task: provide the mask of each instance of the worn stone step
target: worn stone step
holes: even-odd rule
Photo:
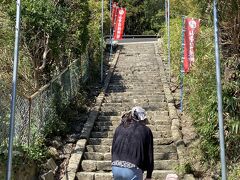
[[[104,99],[104,103],[121,103],[125,105],[128,105],[128,103],[142,103],[146,102],[150,103],[161,102],[166,102],[166,98],[165,95],[144,95],[140,96],[136,95],[130,96],[114,96],[114,94],[107,94]]]
[[[157,131],[166,130],[164,131],[168,130],[171,131],[171,126],[170,124],[166,125],[162,124],[157,125],[153,125],[147,124],[146,126],[150,128],[153,131]],[[116,128],[116,126],[104,126],[104,124],[100,125],[94,125],[93,130],[94,131],[98,131],[102,132],[107,131],[114,131]],[[116,124],[118,123],[119,125],[119,120]]]
[[[134,92],[137,91],[137,93],[140,89],[140,91],[144,91],[144,92],[148,91],[152,92],[153,91],[162,92],[161,90],[159,91],[159,89],[164,89],[160,87],[150,86],[141,86],[141,88],[137,87],[125,87],[121,86],[123,87],[117,86],[111,86],[113,87],[108,87],[108,91],[124,92],[130,91]]]
[[[105,160],[111,160],[111,153],[107,153],[91,152],[85,152],[84,155],[84,159],[87,160],[98,160],[96,161]],[[177,160],[178,158],[177,153],[174,153],[170,152],[168,153],[155,153],[154,155],[154,159],[157,160]]]
[[[152,91],[154,92],[149,92],[147,93],[143,91],[140,91],[140,93],[132,92],[129,91],[125,92],[113,92],[115,93],[108,92],[106,93],[112,96],[119,96],[130,97],[135,96],[135,97],[150,96],[156,96],[165,95],[164,92],[165,91],[160,92],[156,92]]]
[[[155,108],[148,107],[150,108],[146,107],[142,107],[146,110],[146,114],[149,115],[153,116],[152,115],[164,114],[165,111],[167,115],[169,112],[167,110],[168,107],[162,108],[157,108],[153,107]],[[131,107],[127,108],[125,109],[127,110],[124,110],[120,111],[122,110],[108,111],[104,111],[102,110],[99,115],[104,116],[121,116],[125,113],[131,110],[133,108]],[[155,112],[156,114],[153,113]]]
[[[157,84],[147,83],[132,83],[127,85],[125,84],[120,84],[113,83],[109,84],[108,88],[111,89],[123,89],[121,88],[130,89],[139,89],[139,87],[141,87],[140,89],[144,88],[143,87],[147,89],[158,89],[162,88],[163,90],[163,86],[161,86],[158,82]]]
[[[156,84],[163,85],[162,81],[160,77],[158,77],[153,80],[148,80],[144,79],[146,80],[133,79],[129,79],[125,78],[126,79],[111,78],[110,83],[111,84],[121,85],[122,84],[127,85],[132,84],[139,85],[140,87],[141,83],[144,84]]]
[[[167,105],[167,103],[165,102],[149,102],[146,100],[142,101],[142,100],[141,100],[136,99],[132,100],[132,102],[125,103],[121,103],[107,102],[102,103],[102,108],[110,108],[115,107],[115,109],[121,110],[121,108],[126,109],[126,107],[132,107],[137,105],[143,107],[158,107],[156,108],[166,107]]]
[[[97,138],[112,138],[114,134],[114,131],[93,131],[92,133],[91,131],[90,137]],[[167,138],[172,136],[171,133],[171,131],[165,130],[166,131],[160,130],[162,131],[152,131],[153,137],[154,138]]]
[[[112,80],[117,82],[120,81],[122,82],[131,81],[135,83],[145,83],[154,82],[155,84],[159,83],[160,84],[163,82],[159,81],[154,81],[157,80],[161,80],[161,75],[158,73],[153,74],[147,77],[142,74],[137,73],[133,74],[135,75],[131,74],[122,75],[114,74],[111,79]],[[154,78],[155,79],[150,79],[150,78]],[[146,79],[147,78],[149,79]]]
[[[159,111],[161,112],[153,111],[146,111],[147,118],[152,120],[152,119],[156,120],[169,121],[168,111]],[[101,114],[101,111],[99,117],[98,115],[98,120],[100,121],[104,121],[108,120],[106,121],[120,120],[123,114],[127,112],[121,112],[123,113],[117,116],[106,116]]]
[[[178,150],[176,150],[176,146],[172,144],[168,145],[155,145],[154,143],[154,153],[174,153]],[[111,152],[111,146],[107,145],[87,145],[86,148],[87,151],[85,152],[102,152],[106,153]]]
[[[141,98],[142,99],[146,99],[146,98],[148,99],[153,98],[151,99],[156,99],[161,97],[165,97],[165,94],[164,93],[158,94],[153,94],[147,95],[149,94],[144,95],[130,94],[126,92],[124,93],[120,93],[112,94],[114,93],[110,94],[106,93],[105,96],[106,94],[105,98],[110,98],[115,99],[113,98],[118,99],[118,98],[123,99],[137,99]]]
[[[124,96],[118,97],[110,96],[106,96],[104,100],[104,103],[120,103],[125,104],[122,106],[127,105],[129,104],[127,103],[142,103],[146,102],[150,103],[165,102],[166,102],[166,99],[164,95],[160,95],[162,96],[149,96],[135,97],[137,96],[131,97],[122,97]]]
[[[164,86],[162,86],[163,84],[159,82],[154,81],[150,82],[146,82],[132,81],[128,83],[127,81],[123,79],[124,80],[113,82],[112,81],[109,85],[109,87],[116,86],[124,87],[128,86],[131,87],[135,87],[139,88],[141,86],[145,87],[146,86],[157,86],[162,88]]]
[[[102,126],[113,126],[111,125],[115,126],[120,124],[121,122],[121,116],[101,116],[100,118],[100,115],[96,121],[95,122],[96,127],[97,125]],[[148,116],[148,113],[147,115],[147,120],[148,118],[147,124],[152,125],[171,125],[171,121],[168,116],[161,116],[163,117],[159,116],[157,116],[151,117],[153,116]]]
[[[156,121],[164,121],[171,122],[169,116],[163,115],[159,115],[149,114],[147,111],[146,114],[148,121],[149,119],[150,124],[155,122]],[[127,111],[124,112],[123,111],[121,115],[111,116],[107,116],[103,114],[103,115],[101,114],[99,115],[97,121],[111,121],[109,122],[115,121],[119,121],[120,123],[121,118],[124,113],[129,112]]]
[[[113,180],[113,176],[112,172],[78,172],[76,176],[77,178],[77,180]],[[175,171],[171,170],[154,170],[152,174],[152,180],[165,180],[167,175],[176,173]],[[144,174],[144,180],[146,176],[146,171]]]
[[[140,80],[138,79],[148,80],[150,80],[146,78],[152,77],[158,79],[160,75],[159,72],[144,71],[140,71],[136,73],[132,74],[131,72],[127,71],[125,71],[121,73],[116,73],[116,71],[115,71],[112,77],[115,80],[119,80],[124,79],[124,80],[128,79],[129,80]],[[152,80],[153,82],[153,79],[149,79]],[[147,72],[147,76],[146,74]]]
[[[100,120],[96,120],[94,126],[112,126],[116,127],[117,126],[121,123],[120,121],[121,117],[120,119],[112,120],[113,121],[109,120],[104,120],[106,121]],[[169,120],[158,120],[157,118],[151,119],[149,118],[148,120],[149,124],[156,126],[160,125],[164,125],[169,126],[171,125],[171,121]]]
[[[167,104],[163,105],[150,105],[152,106],[145,104],[147,105],[132,104],[134,105],[129,104],[129,107],[113,107],[115,106],[110,107],[106,107],[102,106],[101,109],[101,113],[104,113],[106,115],[118,115],[119,113],[121,114],[123,112],[127,112],[132,109],[132,107],[136,106],[140,106],[146,110],[146,111],[150,110],[151,111],[156,111],[167,110]]]
[[[125,81],[141,82],[157,82],[154,80],[160,80],[160,78],[161,80],[160,75],[161,74],[157,73],[150,75],[150,74],[146,76],[145,74],[145,76],[142,74],[137,73],[133,75],[128,74],[130,75],[122,75],[114,74],[111,79],[114,81],[124,80]],[[150,72],[145,72],[148,73]],[[160,82],[162,81],[158,81]],[[140,80],[142,81],[139,81]]]
[[[103,160],[105,161],[88,160],[83,160],[81,164],[81,170],[87,172],[104,171],[111,171],[111,161]],[[178,165],[178,161],[176,160],[155,160],[154,163],[154,169],[157,170],[171,170],[177,167]]]
[[[165,102],[154,102],[156,103],[148,102],[143,102],[139,103],[137,102],[133,103],[128,102],[130,103],[124,104],[122,102],[121,106],[119,103],[103,103],[101,109],[101,111],[105,111],[107,112],[112,111],[116,111],[120,112],[124,111],[128,111],[132,109],[132,107],[136,106],[140,106],[144,108],[147,111],[152,111],[167,110],[167,103]]]
[[[134,75],[132,74],[137,74],[141,75],[140,74],[144,76],[145,77],[146,77],[146,73],[148,73],[147,76],[159,76],[159,72],[157,71],[152,71],[152,69],[145,70],[143,69],[137,69],[139,70],[134,69],[134,73],[132,67],[131,69],[121,69],[114,71],[114,75],[118,77],[120,76],[121,77],[128,77]]]
[[[131,94],[135,94],[140,96],[143,95],[151,95],[155,94],[153,95],[158,94],[163,95],[164,91],[162,90],[153,90],[155,89],[151,90],[152,89],[147,90],[143,89],[139,89],[131,90],[132,91],[128,90],[129,91],[125,90],[116,91],[118,90],[113,90],[109,89],[111,90],[107,90],[107,93],[124,93],[128,95]]]
[[[112,144],[112,138],[89,138],[88,144],[91,145],[98,145],[111,146]],[[154,145],[158,146],[156,145],[170,145],[172,142],[173,144],[173,142],[172,138],[155,138],[153,139]]]

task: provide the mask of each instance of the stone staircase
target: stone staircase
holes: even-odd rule
[[[134,44],[124,45],[119,57],[119,59],[109,85],[97,120],[96,120],[85,150],[81,164],[76,176],[78,180],[111,180],[113,179],[111,171],[111,149],[112,139],[115,129],[119,124],[122,114],[137,105],[142,106],[147,112],[149,123],[148,125],[152,130],[154,138],[154,163],[153,180],[164,180],[167,174],[174,172],[179,163],[178,158],[177,149],[173,142],[173,139],[171,133],[171,121],[169,117],[168,106],[164,92],[162,81],[161,83],[160,71],[154,49],[154,44],[147,44]]]

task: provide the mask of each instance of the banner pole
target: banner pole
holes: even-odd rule
[[[184,44],[185,28],[185,16],[182,16],[182,39],[181,52],[181,56],[180,71],[180,89],[181,87],[180,92],[180,111],[183,112],[183,88],[184,72],[183,64],[184,58],[184,48],[185,44]]]
[[[116,13],[115,14],[113,20],[113,28],[111,41],[110,52],[110,57],[111,57],[113,49],[113,44],[115,29],[115,24],[117,13]],[[118,5],[116,5],[116,10],[115,11],[117,12],[118,10]]]
[[[111,40],[112,30],[112,0],[110,0],[109,8],[110,10],[110,38]]]
[[[102,0],[102,12],[101,27],[101,83],[103,83],[103,26],[104,12],[104,0]]]
[[[10,124],[9,137],[8,156],[7,169],[6,176],[6,180],[10,180],[11,179],[12,165],[12,157],[13,145],[14,133],[15,115],[16,94],[17,93],[16,88],[17,90],[17,73],[18,69],[19,51],[19,43],[20,29],[20,25],[21,7],[21,0],[17,0],[16,3],[16,22],[15,37],[14,56],[13,73],[12,86],[12,90],[11,105]]]
[[[109,38],[110,42],[110,48],[109,61],[110,61],[112,53],[112,0],[110,0],[110,40]]]
[[[168,12],[167,7],[167,0],[165,0],[165,16],[166,30],[166,35],[168,31],[168,22],[167,15],[168,14],[167,10]]]
[[[218,19],[217,4],[216,0],[214,0],[213,6],[214,20],[214,32],[215,40],[214,38],[215,48],[215,55],[216,61],[215,59],[216,67],[216,73],[217,89],[218,107],[218,113],[219,129],[220,147],[221,164],[222,172],[222,180],[226,180],[226,170],[225,151],[224,132],[224,127],[222,111],[222,94],[221,79],[220,64],[219,51],[219,47],[218,42],[219,44],[218,33]]]
[[[168,0],[168,18],[167,16],[168,22],[167,20],[168,26],[168,59],[169,73],[169,82],[171,82],[171,68],[170,53],[170,0]]]

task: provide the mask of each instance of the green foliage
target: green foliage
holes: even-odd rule
[[[30,164],[34,161],[38,163],[42,163],[48,157],[47,148],[44,143],[44,138],[40,137],[39,137],[35,139],[34,143],[29,146],[27,145],[22,145],[14,144],[13,157],[13,166],[18,166],[24,164]],[[8,157],[7,150],[6,151],[7,147],[6,145],[1,145],[0,148],[0,163],[4,163],[6,162]]]
[[[19,175],[24,176],[27,171],[28,175],[32,174],[37,172],[36,167],[41,164],[44,163],[49,156],[47,152],[47,149],[44,143],[44,139],[39,137],[39,138],[35,139],[35,143],[30,146],[24,145],[24,146],[16,144],[15,143],[13,147],[14,149],[12,153],[12,175],[11,173],[12,179],[17,179],[21,178],[22,179],[24,177],[19,177]],[[5,179],[6,172],[6,168],[8,157],[7,150],[7,146],[2,146],[1,144],[0,149],[0,177],[1,179]]]
[[[20,81],[19,85],[24,91],[20,92],[25,95],[30,95],[43,85],[50,81],[56,73],[67,67],[74,59],[80,59],[82,54],[88,51],[91,62],[90,73],[92,80],[96,77],[99,72],[100,66],[100,47],[101,29],[100,25],[101,21],[101,2],[90,0],[59,1],[47,0],[37,1],[28,0],[21,2],[21,26],[20,47],[19,76]],[[0,75],[4,78],[9,77],[9,70],[6,76],[6,70],[7,68],[11,70],[12,48],[13,47],[14,31],[16,9],[16,5],[15,1],[1,0],[0,10],[1,8],[0,24],[3,18],[6,28],[0,30],[0,37],[4,37],[0,39],[0,48],[4,53],[2,57],[0,54],[0,59],[4,58],[3,65],[5,74]],[[109,27],[108,1],[105,1],[104,27],[105,33],[108,33]]]
[[[193,170],[190,163],[184,162],[186,163],[181,164],[183,165],[177,165],[179,166],[175,167],[175,169],[179,175],[188,174],[192,174],[193,172]]]
[[[233,180],[240,179],[240,164],[238,163],[234,165],[231,167],[231,172],[229,174],[228,180],[229,178],[229,180]]]
[[[219,147],[219,143],[217,107],[217,94],[215,67],[213,27],[212,7],[212,3],[208,1],[202,1],[196,0],[191,2],[187,0],[183,1],[171,1],[171,17],[170,21],[172,74],[178,77],[180,72],[181,44],[181,16],[183,15],[191,17],[201,18],[201,31],[198,38],[195,56],[196,60],[189,74],[185,74],[184,79],[184,109],[193,116],[195,126],[201,138],[201,148],[204,156],[204,160],[211,164],[219,160],[219,156],[220,152]],[[221,29],[220,33],[221,45],[221,64],[223,107],[224,127],[226,146],[227,163],[234,163],[239,162],[240,153],[239,152],[240,145],[239,141],[240,125],[240,99],[239,95],[240,75],[239,54],[239,42],[235,40],[239,37],[240,31],[237,27],[236,21],[239,21],[239,17],[235,14],[239,14],[239,6],[236,6],[236,0],[232,0],[231,2],[219,1],[219,24]],[[165,54],[167,51],[167,45],[166,28],[164,27],[161,32],[164,36],[165,46]],[[234,168],[233,173],[237,177],[239,177],[238,170]]]
[[[164,23],[164,13],[161,12],[164,8],[164,0],[150,0],[146,1],[132,0],[123,0],[121,1],[119,0],[119,5],[123,7],[126,7],[127,11],[127,14],[125,26],[125,34],[148,34],[151,32],[153,34],[157,34],[162,23]]]

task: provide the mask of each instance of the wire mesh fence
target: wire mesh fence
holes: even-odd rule
[[[74,61],[63,71],[55,78],[46,85],[40,89],[34,94],[28,98],[17,96],[16,100],[15,113],[15,123],[14,140],[15,144],[20,145],[29,145],[33,144],[37,137],[43,136],[43,131],[46,125],[46,122],[53,117],[56,112],[56,108],[54,108],[53,103],[59,101],[66,103],[70,102],[72,98],[76,96],[80,88],[81,84],[86,82],[88,79],[88,67],[89,63],[88,54],[83,54],[80,59]],[[2,101],[3,97],[3,94],[0,94],[0,145],[6,145],[8,141],[9,122],[10,106],[10,98],[6,101]]]

